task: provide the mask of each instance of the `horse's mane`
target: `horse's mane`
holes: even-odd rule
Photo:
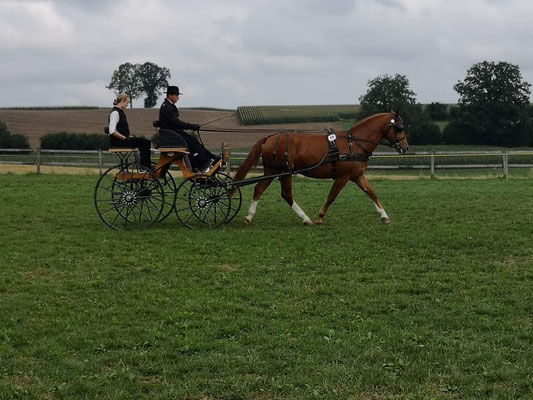
[[[351,129],[357,128],[364,124],[368,123],[369,121],[385,115],[388,115],[388,113],[378,113],[380,114],[375,114],[367,117],[355,124],[353,128]]]

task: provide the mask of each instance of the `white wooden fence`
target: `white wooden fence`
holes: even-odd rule
[[[533,168],[533,151],[442,151],[440,152],[419,152],[402,155],[391,153],[378,152],[373,155],[369,164],[369,170],[429,170],[430,176],[434,179],[437,170],[452,169],[456,170],[469,169],[501,169],[504,177],[509,179],[509,168]],[[0,149],[0,164],[15,165],[34,165],[37,173],[41,173],[41,166],[61,166],[97,168],[102,172],[106,168],[111,167],[117,163],[116,155],[103,150],[46,150],[38,148],[34,149]],[[236,152],[231,154],[230,161],[227,166],[227,171],[238,166],[248,153]],[[222,143],[221,152],[226,147]]]

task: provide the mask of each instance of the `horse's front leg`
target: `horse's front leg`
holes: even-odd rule
[[[344,187],[349,180],[349,176],[347,175],[336,178],[330,191],[327,198],[326,202],[321,209],[319,213],[319,217],[315,224],[323,224],[325,215],[330,205],[333,203],[340,192]]]
[[[250,205],[247,216],[244,219],[245,224],[250,224],[256,212],[257,207],[259,200],[264,192],[272,182],[273,178],[259,182],[255,187],[253,199]]]
[[[364,192],[371,198],[374,203],[376,209],[380,215],[382,223],[390,223],[390,220],[382,205],[378,199],[377,195],[375,191],[367,179],[365,175],[361,174],[356,178],[354,180],[355,182],[361,189]]]
[[[281,195],[296,213],[300,217],[303,219],[304,225],[312,225],[313,223],[312,221],[298,205],[294,200],[292,190],[292,176],[286,176],[281,178],[280,177],[282,191]]]

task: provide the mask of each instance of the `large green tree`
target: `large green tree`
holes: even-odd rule
[[[131,100],[130,107],[133,107],[133,100],[139,97],[142,92],[142,87],[138,72],[139,66],[138,64],[132,64],[128,62],[120,65],[113,73],[110,84],[106,87],[118,93],[124,93],[128,94]]]
[[[530,89],[531,85],[523,80],[518,66],[505,62],[492,62],[484,61],[474,64],[468,71],[464,81],[460,81],[453,87],[459,94],[458,106],[459,110],[446,129],[444,135],[446,142],[456,144],[474,144],[508,146],[515,146],[527,144],[529,127],[527,110],[529,103]]]
[[[162,89],[168,87],[168,80],[171,76],[168,68],[159,66],[150,62],[146,62],[142,64],[123,63],[113,73],[110,84],[106,87],[118,93],[125,93],[129,95],[132,101],[129,107],[133,107],[133,100],[140,97],[144,93],[146,96],[144,103],[145,108],[150,108],[155,106]]]
[[[388,112],[392,109],[397,110],[401,110],[406,105],[410,105],[415,104],[415,93],[409,89],[409,81],[405,75],[397,74],[393,77],[386,74],[368,81],[368,89],[366,93],[359,98],[360,106],[359,119],[381,112]]]
[[[441,142],[441,135],[440,130],[437,125],[431,122],[428,112],[424,110],[420,104],[416,104],[416,94],[410,89],[408,78],[404,75],[397,74],[394,76],[384,75],[376,77],[368,82],[368,89],[366,93],[359,98],[360,104],[360,110],[357,118],[361,119],[374,114],[393,110],[400,111],[406,128],[408,139],[411,144],[437,144]]]
[[[146,96],[144,102],[144,108],[150,108],[155,106],[162,89],[166,88],[168,85],[168,80],[171,76],[169,69],[165,67],[160,67],[152,62],[146,62],[138,67],[137,71],[141,86],[141,89]]]

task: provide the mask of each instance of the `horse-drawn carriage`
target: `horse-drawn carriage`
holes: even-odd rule
[[[130,148],[110,148],[109,152],[116,154],[120,162],[105,171],[97,182],[94,194],[94,202],[96,210],[102,221],[112,228],[117,230],[135,226],[145,227],[164,220],[174,211],[184,225],[190,228],[205,226],[213,228],[232,220],[240,210],[242,199],[240,190],[236,189],[231,197],[229,187],[226,183],[232,181],[229,176],[221,171],[223,156],[209,171],[200,173],[193,171],[188,158],[189,152],[185,143],[172,131],[160,129],[159,133],[161,144],[159,148],[160,157],[157,163],[152,163],[152,169],[144,167],[137,162],[135,155],[136,149]],[[178,166],[179,173],[171,172],[171,165]],[[183,179],[178,185],[176,181],[177,175],[181,175]],[[157,120],[154,124],[157,128]]]
[[[382,139],[386,139],[389,145],[401,154],[407,151],[408,145],[401,118],[396,112],[377,114],[362,121],[351,128],[338,134],[331,132],[322,135],[286,132],[280,132],[266,137],[257,142],[235,174],[235,180],[221,171],[224,156],[209,171],[200,173],[193,171],[188,160],[188,148],[175,132],[159,129],[161,142],[159,161],[150,168],[143,167],[131,158],[136,149],[124,148],[115,148],[108,150],[119,156],[119,163],[102,174],[95,187],[94,202],[98,214],[104,223],[117,230],[135,226],[148,226],[164,220],[174,211],[181,222],[189,228],[204,227],[215,228],[234,219],[241,207],[242,199],[240,187],[257,183],[245,223],[250,223],[256,211],[257,204],[263,192],[276,177],[281,180],[282,196],[307,226],[313,223],[294,201],[292,194],[292,175],[299,174],[320,179],[334,179],[333,185],[316,223],[321,224],[328,209],[347,182],[353,181],[371,198],[384,223],[390,221],[375,192],[366,178],[365,173],[370,156]],[[247,172],[258,162],[261,157],[263,161],[264,175],[245,180]],[[183,177],[177,186],[175,177],[169,168],[175,164]]]

